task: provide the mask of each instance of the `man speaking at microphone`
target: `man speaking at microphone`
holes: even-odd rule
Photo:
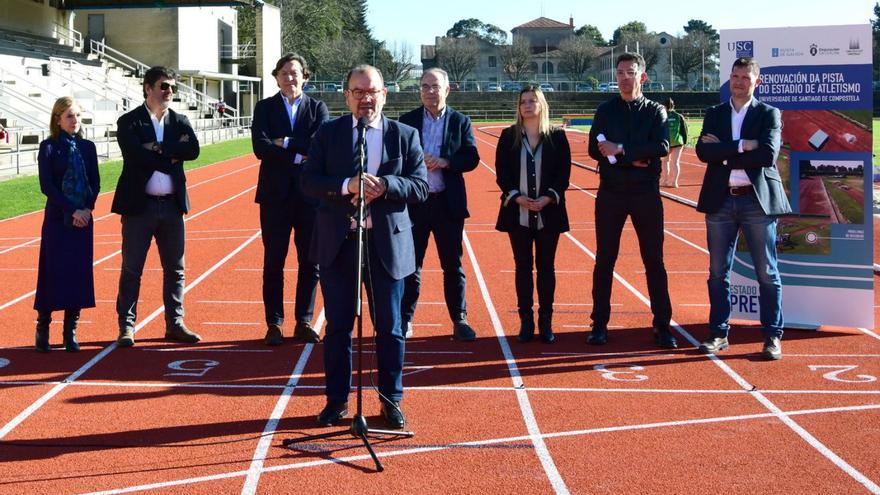
[[[303,192],[320,199],[310,253],[320,267],[321,288],[325,306],[327,325],[324,341],[324,358],[327,404],[317,417],[321,425],[332,425],[348,415],[348,397],[351,391],[352,353],[351,333],[355,317],[358,247],[354,217],[356,201],[360,186],[359,135],[363,135],[364,157],[364,194],[367,208],[364,276],[376,334],[375,348],[378,365],[378,385],[382,415],[390,428],[404,428],[406,421],[400,403],[403,394],[402,373],[405,340],[401,328],[400,305],[404,287],[404,278],[415,271],[415,255],[407,204],[425,201],[428,194],[427,173],[418,134],[415,129],[386,118],[382,113],[387,93],[380,71],[370,65],[360,65],[349,71],[346,80],[345,100],[351,113],[322,124],[312,142],[302,177]]]

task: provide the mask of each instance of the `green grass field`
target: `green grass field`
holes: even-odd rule
[[[38,176],[25,176],[0,182],[0,197],[5,198],[0,204],[0,220],[41,209],[45,206],[45,197],[40,190]],[[244,155],[252,152],[250,139],[244,138],[210,145],[202,146],[199,159],[184,164],[187,170]],[[122,162],[118,160],[103,163],[99,166],[101,178],[101,192],[114,190],[121,172]]]
[[[873,118],[873,154],[874,158],[873,162],[875,166],[880,165],[880,118]],[[688,144],[692,146],[696,145],[696,140],[700,133],[702,125],[702,122],[697,121],[694,119],[688,119]],[[590,126],[573,126],[571,127],[589,132]]]
[[[822,177],[826,189],[847,223],[858,224],[864,223],[864,210],[863,205],[859,203],[848,194],[841,186],[859,191],[863,189],[861,178],[849,179],[844,179],[832,177]]]

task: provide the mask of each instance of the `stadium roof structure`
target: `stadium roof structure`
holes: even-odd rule
[[[65,10],[88,9],[129,8],[168,8],[185,7],[208,6],[252,6],[263,3],[258,0],[59,0],[57,3],[59,9]]]

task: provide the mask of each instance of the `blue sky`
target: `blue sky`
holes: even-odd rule
[[[367,0],[368,6],[367,20],[376,38],[391,43],[408,43],[416,59],[421,44],[433,44],[435,36],[443,35],[458,20],[472,17],[497,26],[509,32],[511,28],[542,16],[566,23],[573,15],[575,28],[588,24],[596,25],[607,40],[618,26],[634,20],[642,20],[650,31],[664,31],[677,35],[690,18],[704,20],[717,29],[854,24],[867,24],[873,15],[874,0],[837,0],[819,3],[805,0],[740,0],[727,2],[683,0],[561,0],[552,1],[530,0]]]

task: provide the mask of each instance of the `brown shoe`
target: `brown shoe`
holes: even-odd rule
[[[166,328],[165,339],[186,343],[196,343],[201,340],[201,336],[191,331],[182,323],[181,324],[172,326]]]
[[[273,324],[268,326],[267,331],[264,339],[264,343],[269,346],[277,346],[283,344],[283,333],[281,327]]]
[[[320,337],[317,331],[315,331],[309,322],[298,322],[295,327],[294,332],[294,339],[300,342],[307,343],[316,343],[320,342]]]

